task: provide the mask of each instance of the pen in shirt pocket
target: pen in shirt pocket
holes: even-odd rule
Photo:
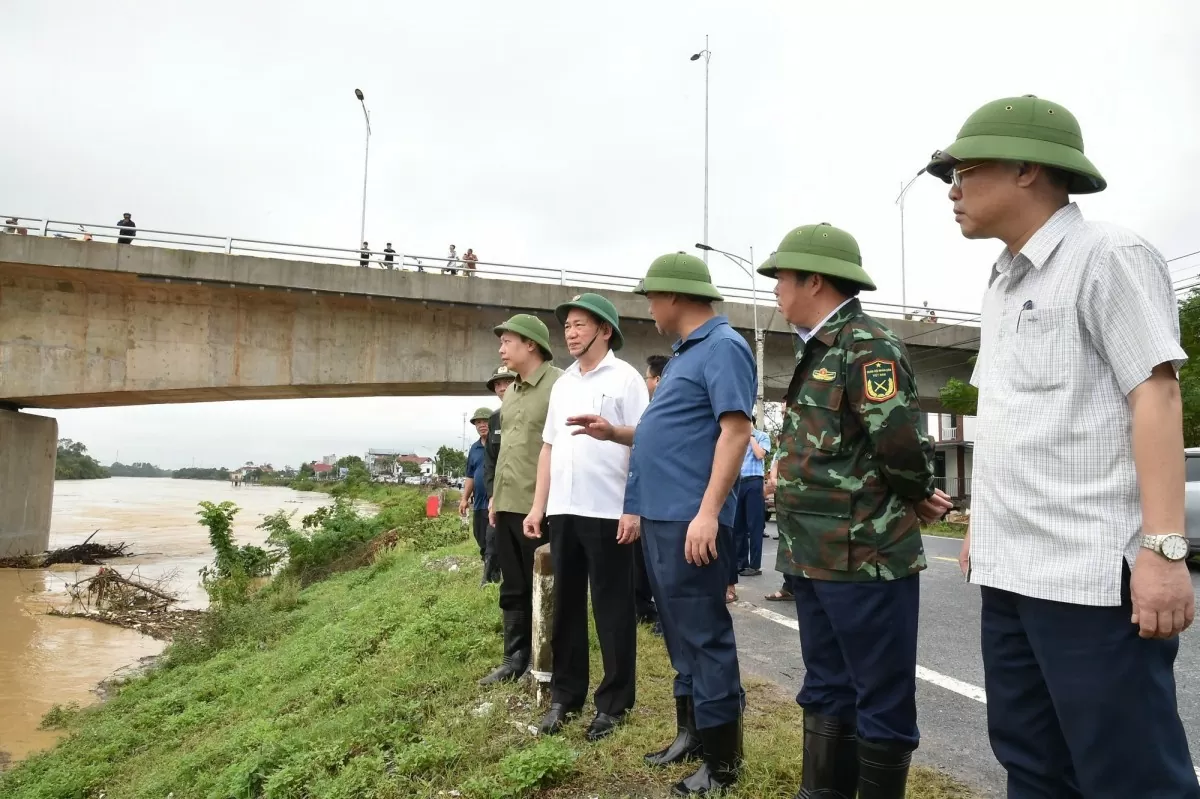
[[[1025,311],[1034,310],[1034,304],[1032,300],[1026,300],[1019,311],[1016,326],[1016,332],[1019,332],[1022,317]]]

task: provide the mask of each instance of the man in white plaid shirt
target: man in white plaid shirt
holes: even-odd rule
[[[1194,620],[1194,594],[1185,562],[1182,406],[1176,371],[1187,357],[1179,345],[1178,311],[1166,263],[1155,249],[1131,231],[1086,221],[1068,195],[1102,191],[1107,183],[1083,153],[1082,135],[1073,114],[1056,104],[1028,95],[994,101],[974,112],[946,151],[936,153],[926,170],[948,183],[956,220],[965,238],[999,238],[1006,246],[994,265],[983,309],[980,353],[972,381],[979,389],[972,523],[959,560],[970,582],[982,586],[982,640],[990,741],[1007,773],[1009,799],[1200,798],[1176,699],[1173,669],[1181,632]]]

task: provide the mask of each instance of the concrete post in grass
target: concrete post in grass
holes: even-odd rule
[[[533,575],[532,626],[532,651],[530,672],[536,687],[536,701],[539,706],[548,696],[553,664],[551,643],[554,619],[554,578],[549,543],[535,549]]]

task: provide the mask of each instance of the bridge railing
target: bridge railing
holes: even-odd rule
[[[169,248],[346,265],[351,267],[451,273],[482,278],[512,279],[607,290],[632,291],[639,279],[625,275],[612,275],[572,269],[483,261],[476,261],[474,270],[467,269],[461,255],[453,260],[443,257],[395,253],[389,263],[381,250],[371,249],[364,260],[360,249],[282,242],[138,227],[132,241],[138,244],[150,244]],[[47,237],[113,242],[128,236],[120,226],[0,214],[0,234],[22,233]],[[906,306],[863,299],[863,306],[873,314],[893,318],[918,318],[950,325],[978,322],[979,313],[954,309]],[[773,307],[776,300],[770,291],[745,287],[717,286],[727,301]]]

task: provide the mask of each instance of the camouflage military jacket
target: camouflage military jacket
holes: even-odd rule
[[[863,312],[856,298],[839,309],[803,346],[785,400],[785,415],[779,441],[776,505],[780,541],[776,568],[784,573],[837,581],[889,580],[914,574],[927,567],[914,504],[933,494],[933,450],[919,407],[913,371],[903,344],[890,330]]]

